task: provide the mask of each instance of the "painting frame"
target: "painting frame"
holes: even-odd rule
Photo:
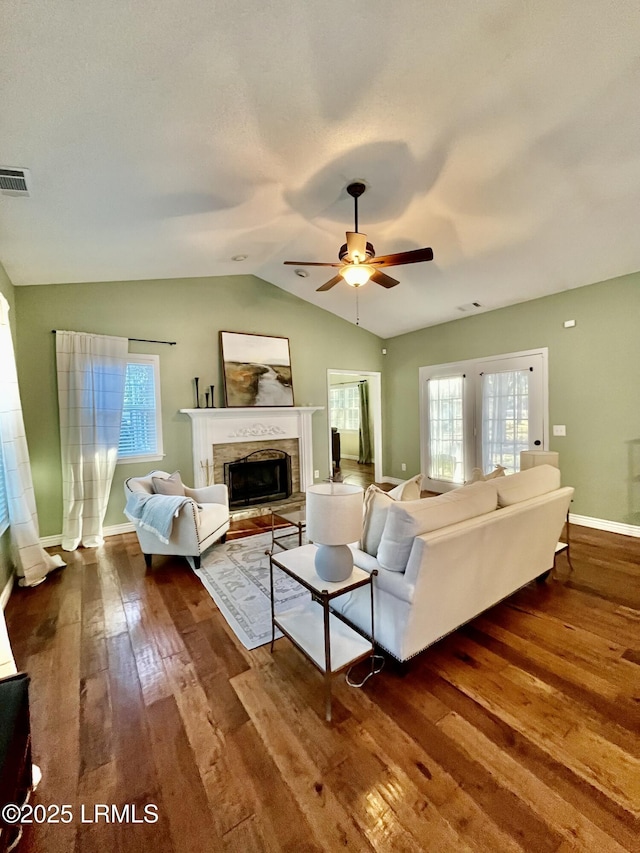
[[[289,408],[294,406],[294,399],[289,338],[282,336],[220,330],[219,335],[225,406],[229,408]]]

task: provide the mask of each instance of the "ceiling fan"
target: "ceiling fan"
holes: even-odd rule
[[[433,252],[431,248],[425,248],[376,257],[373,245],[366,240],[368,235],[358,232],[358,198],[367,190],[363,182],[353,182],[347,186],[347,192],[354,198],[355,214],[355,231],[346,233],[347,242],[341,246],[338,255],[340,263],[285,261],[286,265],[339,267],[339,273],[316,290],[327,291],[343,280],[353,287],[357,288],[365,284],[370,280],[386,288],[394,287],[400,282],[381,271],[382,267],[394,266],[433,260]]]

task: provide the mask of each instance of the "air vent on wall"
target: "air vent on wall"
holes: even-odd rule
[[[0,192],[6,195],[15,196],[30,196],[30,174],[28,169],[7,167],[0,167]]]
[[[457,310],[464,313],[471,312],[479,310],[483,306],[478,302],[471,302],[461,306],[457,306]]]

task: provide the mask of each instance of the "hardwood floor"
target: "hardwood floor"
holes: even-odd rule
[[[185,560],[159,557],[148,573],[133,533],[111,537],[101,549],[65,554],[69,566],[33,590],[15,589],[5,612],[18,666],[30,672],[34,755],[44,774],[34,802],[72,806],[71,823],[28,825],[19,851],[148,851],[172,853],[199,851],[484,851],[488,853],[555,851],[638,851],[640,819],[640,539],[572,527],[573,574],[567,578],[566,558],[558,559],[558,579],[529,586],[414,659],[404,676],[390,665],[358,691],[335,678],[333,724],[324,723],[321,677],[286,639],[248,653],[239,644]],[[145,807],[157,806],[157,823],[108,823],[94,805],[133,806],[140,821]]]
[[[356,461],[348,459],[341,459],[341,467],[337,474],[343,481],[353,485],[358,485],[365,489],[375,482],[374,477],[374,464],[361,464]],[[390,483],[384,487],[388,489],[393,487]]]

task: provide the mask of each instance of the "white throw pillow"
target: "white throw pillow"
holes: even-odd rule
[[[497,497],[495,485],[491,483],[477,483],[460,489],[456,489],[438,497],[406,502],[396,502],[389,508],[377,555],[380,566],[390,571],[403,572],[406,567],[415,537],[495,510],[497,506]]]
[[[559,469],[550,465],[541,465],[509,476],[496,482],[498,502],[498,507],[507,507],[525,500],[545,494],[560,488],[561,473]]]
[[[407,501],[408,500],[418,500],[421,496],[421,486],[424,476],[423,474],[418,474],[412,478],[401,483],[386,493],[395,500]]]
[[[176,471],[167,478],[153,477],[152,480],[155,493],[160,495],[185,496],[185,491],[179,471]]]
[[[385,492],[376,486],[371,484],[366,491],[364,497],[363,532],[361,542],[361,549],[372,556],[376,556],[385,524],[389,508],[395,501]]]

